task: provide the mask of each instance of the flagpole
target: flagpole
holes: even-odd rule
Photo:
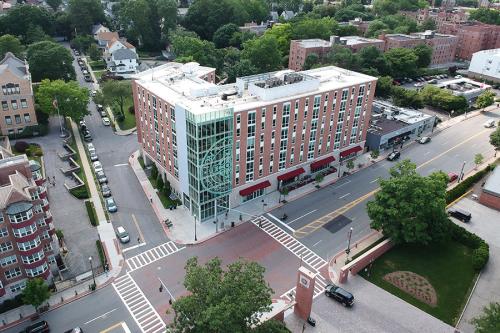
[[[53,102],[53,106],[54,106],[57,112],[59,118],[60,128],[60,137],[63,138],[66,136],[63,130],[62,118],[61,118],[59,110],[58,102],[57,97],[55,97]]]

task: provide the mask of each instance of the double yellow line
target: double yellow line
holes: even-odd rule
[[[380,186],[374,190],[366,194],[335,210],[298,229],[294,233],[295,238],[302,238],[314,232],[320,228],[340,215],[344,214],[351,209],[367,199],[372,196],[380,190]],[[485,129],[472,136],[460,143],[443,152],[421,164],[416,168],[418,169],[424,166],[441,157],[456,148],[489,131],[488,129]]]

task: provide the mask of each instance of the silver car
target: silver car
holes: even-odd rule
[[[116,230],[116,234],[121,243],[128,243],[130,240],[129,234],[128,233],[123,226],[119,226]]]
[[[115,202],[113,198],[111,197],[105,199],[105,204],[107,209],[109,213],[117,212],[117,207]]]
[[[99,171],[97,172],[96,173],[96,177],[99,183],[99,184],[103,184],[108,182],[107,177],[106,177],[104,172],[103,171]]]

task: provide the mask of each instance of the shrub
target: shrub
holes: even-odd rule
[[[170,196],[171,192],[171,186],[168,180],[166,180],[164,186],[164,193],[167,197]]]
[[[92,202],[90,201],[85,201],[86,208],[89,219],[92,226],[96,226],[99,224],[97,220],[97,216],[96,215],[94,206]]]
[[[102,267],[106,267],[105,266],[107,262],[102,244],[100,240],[96,240],[96,245],[98,253]]]
[[[483,241],[479,247],[473,251],[472,258],[473,267],[478,271],[479,271],[485,266],[489,259],[489,246],[487,243]]]
[[[151,175],[152,179],[157,179],[158,175],[158,170],[155,164],[153,164],[151,168]]]
[[[124,115],[120,113],[119,113],[115,115],[116,120],[119,122],[123,122],[125,119]]]
[[[162,175],[158,175],[156,182],[156,187],[158,191],[159,193],[160,191],[160,193],[164,191],[164,182],[161,176]]]
[[[20,294],[15,297],[11,299],[7,299],[1,304],[0,305],[0,313],[3,313],[11,310],[21,306],[24,304],[22,300],[22,295]]]
[[[128,111],[129,113],[134,114],[135,114],[135,110],[134,105],[130,105],[132,106],[129,106]]]
[[[465,179],[459,184],[450,190],[446,194],[446,201],[448,204],[452,202],[468,191],[470,187],[486,175],[489,171],[494,169],[495,165],[489,165],[489,166],[473,175]]]
[[[58,238],[59,240],[60,238],[60,240],[64,238],[64,235],[62,230],[60,229],[56,229],[56,232],[55,232]]]
[[[23,141],[17,141],[14,146],[14,148],[17,152],[21,153],[25,153],[28,148],[29,148],[29,144],[27,142]]]
[[[75,198],[80,199],[87,199],[89,198],[89,194],[87,189],[86,186],[82,186],[80,187],[71,189],[70,192]]]

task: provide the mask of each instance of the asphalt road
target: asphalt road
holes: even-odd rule
[[[126,308],[111,286],[109,286],[95,292],[92,296],[85,297],[42,315],[40,320],[45,320],[50,324],[51,332],[62,333],[78,325],[84,332],[95,333],[102,332],[123,322],[128,326],[130,332],[141,332],[133,320],[129,315]],[[32,323],[30,320],[15,327],[5,331],[5,333],[18,333]],[[124,333],[127,331],[118,329],[109,331],[111,333]]]
[[[110,214],[110,218],[115,228],[123,225],[130,235],[131,242],[122,248],[132,247],[138,244],[137,240],[140,236],[142,242],[145,246],[126,252],[126,256],[133,255],[167,241],[168,239],[138,181],[128,163],[129,156],[139,148],[136,135],[122,136],[116,135],[110,126],[103,126],[101,117],[97,112],[95,104],[92,100],[89,104],[90,115],[85,117],[85,122],[92,135],[94,145],[105,172],[114,198],[118,207],[118,212]],[[73,63],[77,76],[77,80],[80,85],[94,91],[98,84],[85,82],[81,71],[75,59]]]
[[[371,232],[369,225],[369,219],[366,212],[366,203],[371,197],[369,193],[377,189],[378,185],[377,178],[388,178],[388,171],[396,162],[382,161],[371,166],[297,200],[287,203],[284,207],[273,210],[269,213],[279,218],[285,212],[288,217],[285,223],[296,232],[301,241],[324,258],[327,259],[346,247],[349,228],[353,227],[352,241],[354,242]],[[479,115],[457,124],[434,135],[430,143],[423,145],[412,143],[402,150],[401,160],[409,159],[416,164],[419,172],[423,175],[427,175],[435,171],[442,170],[447,173],[452,172],[459,174],[465,160],[464,170],[466,174],[474,168],[474,155],[480,153],[487,159],[493,156],[494,152],[493,148],[489,143],[489,135],[494,129],[487,129],[483,127],[484,122],[490,118],[500,119],[499,111]],[[342,214],[323,225],[313,223],[319,218],[340,209],[347,210]],[[351,203],[359,201],[355,206]],[[351,204],[352,208],[346,209]],[[314,227],[310,226],[312,222]]]

